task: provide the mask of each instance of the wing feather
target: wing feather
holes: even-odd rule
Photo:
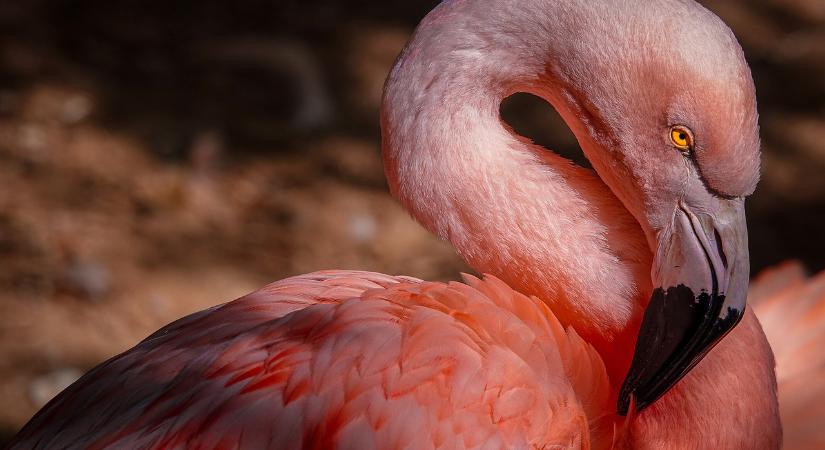
[[[564,329],[543,301],[521,295],[493,277],[466,277],[467,283],[425,283],[415,279],[362,272],[318,272],[283,280],[232,302],[190,315],[161,329],[130,350],[96,367],[47,405],[23,429],[10,448],[361,448],[468,448],[589,447],[591,419],[603,413],[610,390],[602,359],[573,331]]]

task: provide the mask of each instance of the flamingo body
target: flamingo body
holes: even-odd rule
[[[754,281],[750,289],[749,300],[765,331],[775,355],[780,409],[784,430],[784,448],[798,450],[815,450],[825,448],[825,430],[822,426],[825,421],[825,405],[822,400],[825,396],[825,354],[822,350],[822,345],[825,340],[825,271],[809,279],[800,263],[787,262],[761,274]]]
[[[131,350],[99,366],[53,400],[21,431],[11,449],[65,448],[353,448],[589,448],[590,436],[611,431],[599,427],[599,417],[607,410],[610,387],[601,357],[570,328],[565,329],[543,302],[517,293],[492,276],[482,280],[467,276],[466,283],[435,283],[365,272],[327,271],[282,280],[230,303],[190,315],[159,330]]]

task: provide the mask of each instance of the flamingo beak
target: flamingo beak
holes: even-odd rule
[[[736,326],[743,316],[746,303],[749,268],[746,225],[743,198],[725,199],[712,196],[701,208],[692,209],[681,201],[675,211],[671,226],[659,234],[658,247],[653,270],[654,292],[645,312],[636,345],[631,367],[619,393],[617,407],[619,415],[627,415],[632,399],[634,411],[640,411],[661,397],[683,377],[729,332]]]

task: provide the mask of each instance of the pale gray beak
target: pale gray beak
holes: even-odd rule
[[[620,391],[617,407],[619,414],[626,415],[633,400],[635,410],[640,411],[663,395],[693,368],[741,319],[745,311],[749,273],[748,243],[743,198],[726,198],[712,197],[700,211],[681,202],[676,209],[671,227],[660,234],[653,272],[654,292],[645,312],[631,367]]]

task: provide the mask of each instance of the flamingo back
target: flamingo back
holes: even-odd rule
[[[822,426],[825,421],[825,404],[821,403],[825,395],[825,353],[822,349],[822,344],[825,340],[825,272],[809,279],[800,263],[788,262],[760,274],[751,285],[749,299],[770,343],[775,355],[780,410],[784,433],[784,447],[797,450],[811,450],[825,448],[825,432]]]
[[[606,416],[611,388],[600,356],[570,328],[565,330],[543,301],[521,295],[494,277],[465,277],[466,283],[435,283],[365,272],[327,271],[285,279],[232,302],[190,315],[161,329],[130,350],[96,367],[48,404],[20,432],[10,448],[247,448],[291,449],[296,448],[591,448],[591,438],[609,443],[613,421]]]

